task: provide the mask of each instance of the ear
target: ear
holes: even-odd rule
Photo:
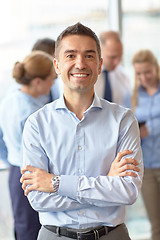
[[[103,59],[101,58],[99,63],[98,74],[99,76],[101,73],[102,65],[103,63]]]
[[[59,75],[61,74],[61,72],[59,68],[59,64],[57,59],[55,57],[53,61],[53,62],[56,73]]]
[[[32,82],[33,85],[38,86],[39,84],[42,80],[41,78],[37,77],[33,79]]]

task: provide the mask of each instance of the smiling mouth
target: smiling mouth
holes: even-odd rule
[[[74,77],[78,77],[79,78],[86,77],[90,74],[78,73],[74,73],[76,74],[70,74]]]

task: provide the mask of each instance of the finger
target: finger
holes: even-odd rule
[[[26,186],[24,182],[22,185],[22,189],[25,191],[26,190]]]
[[[118,163],[122,158],[123,157],[126,155],[133,153],[133,151],[131,150],[124,150],[120,152],[117,154],[115,161],[116,160]]]
[[[34,186],[30,185],[32,186],[28,186],[24,191],[26,197],[27,196],[29,192],[30,192],[34,190]]]
[[[25,180],[22,184],[22,189],[24,190],[28,187],[30,187],[28,186],[33,184],[34,183],[30,180]]]
[[[134,172],[126,171],[121,173],[118,175],[121,177],[131,176],[132,177],[137,177],[137,174]]]
[[[38,168],[28,165],[24,166],[26,167],[21,168],[21,173],[23,174],[27,171],[28,171],[32,172],[36,170]]]
[[[25,188],[23,184],[21,185],[23,186],[21,186],[24,191],[25,191]]]
[[[140,164],[139,163],[136,159],[132,158],[125,158],[120,161],[120,166],[122,166],[126,164],[132,164],[136,166]]]
[[[21,176],[20,181],[22,184],[23,182],[23,176]]]
[[[138,172],[140,171],[140,167],[139,169],[137,166],[129,164],[127,164],[125,165],[119,169],[119,172],[122,172],[132,170]]]
[[[28,172],[28,168],[31,166],[29,165],[27,165],[21,168],[21,173],[24,174],[27,170]]]
[[[28,179],[32,179],[32,173],[25,173],[27,174],[23,174],[20,179],[20,182],[23,183],[23,181]]]

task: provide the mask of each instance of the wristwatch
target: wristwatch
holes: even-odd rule
[[[60,176],[55,176],[51,178],[51,180],[53,187],[54,193],[57,193],[59,188],[60,180]]]

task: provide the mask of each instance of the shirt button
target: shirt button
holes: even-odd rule
[[[81,124],[79,122],[78,126],[81,127]]]
[[[82,169],[79,168],[78,171],[80,173],[82,173]]]
[[[83,211],[79,211],[79,215],[83,215]]]
[[[78,146],[78,150],[82,150],[82,146]]]

